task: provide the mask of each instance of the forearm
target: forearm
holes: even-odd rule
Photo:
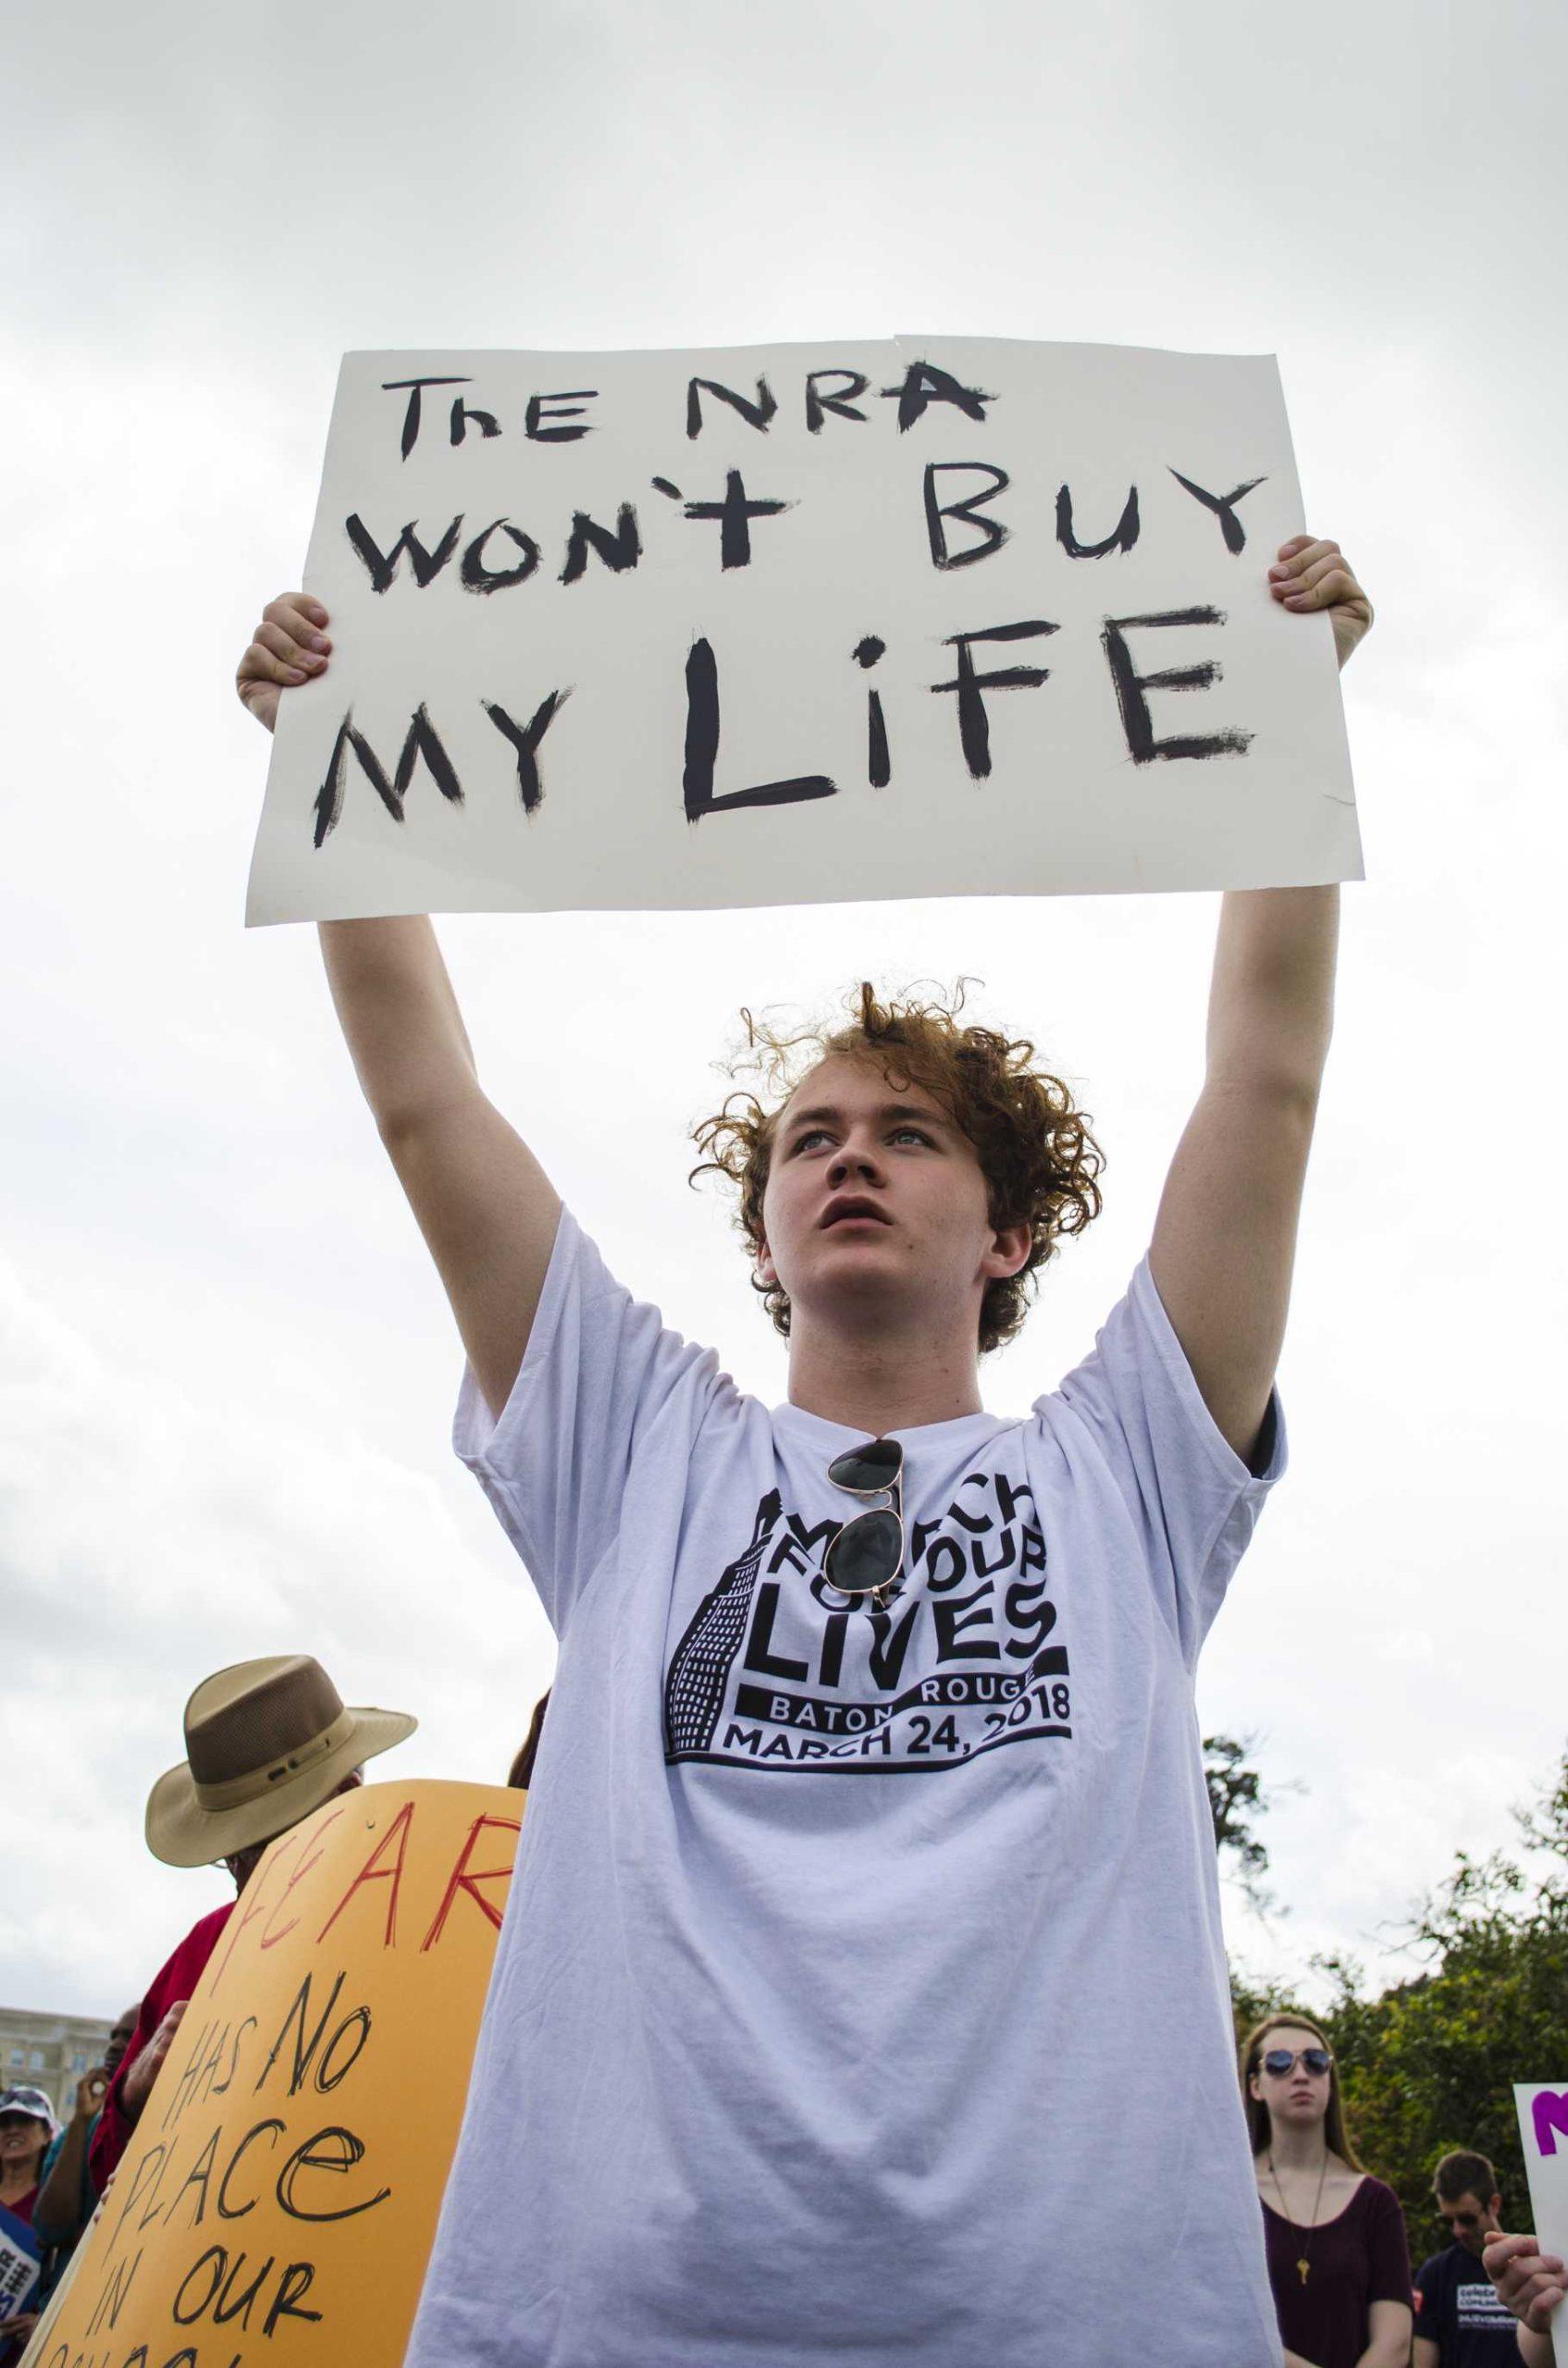
[[[73,2114],[55,2164],[36,2200],[32,2214],[34,2227],[50,2242],[63,2242],[77,2233],[80,2224],[81,2189],[90,2124]]]
[[[1555,2368],[1556,2357],[1552,2334],[1547,2331],[1534,2331],[1520,2324],[1517,2330],[1517,2346],[1523,2368]]]
[[[1206,1078],[1209,1085],[1262,1087],[1315,1103],[1331,1035],[1340,898],[1337,886],[1228,891],[1223,899],[1215,956],[1206,1041]]]
[[[500,1414],[520,1367],[552,1252],[561,1205],[552,1186],[528,1148],[480,1090],[463,1022],[429,922],[424,917],[324,922],[320,933],[331,991],[355,1067],[386,1148],[443,1281],[471,1363],[493,1413]]]
[[[1407,2368],[1411,2354],[1411,2341],[1408,2334],[1401,2336],[1376,2336],[1356,2361],[1355,2368]]]
[[[324,921],[318,933],[332,998],[366,1101],[385,1139],[392,1137],[439,1106],[477,1089],[472,1049],[433,928],[426,917]]]

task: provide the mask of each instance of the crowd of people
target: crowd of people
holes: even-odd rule
[[[1149,1248],[1086,1359],[1017,1420],[983,1411],[978,1359],[1019,1332],[1040,1271],[1099,1212],[1102,1157],[1087,1115],[1025,1040],[969,1022],[958,1003],[858,990],[845,1026],[752,1035],[753,1080],[696,1131],[703,1163],[732,1184],[756,1289],[788,1350],[788,1402],[767,1409],[621,1285],[480,1081],[429,919],[401,915],[322,924],[327,983],[372,1115],[445,1286],[467,1360],[453,1437],[537,1590],[560,1646],[554,1684],[515,1771],[531,1791],[461,2130],[407,2353],[407,2368],[903,2367],[1035,2362],[1094,2368],[1156,2354],[1167,2368],[1545,2368],[1566,2273],[1525,2235],[1503,2236],[1492,2167],[1473,2152],[1444,2155],[1434,2186],[1453,2240],[1414,2280],[1398,2199],[1355,2158],[1331,2047],[1300,2015],[1269,2016],[1234,2054],[1214,1842],[1192,1692],[1200,1651],[1287,1455],[1276,1376],[1334,992],[1339,891],[1307,885],[1227,893],[1219,914],[1201,1092],[1167,1173]],[[147,1838],[173,1864],[224,1863],[241,1891],[269,1838],[319,1807],[413,1727],[405,1714],[348,1708],[315,1660],[292,1655],[219,1672],[191,1696],[184,1762],[153,1789]],[[144,1992],[123,2057],[94,2090],[62,2183],[81,2202],[104,2192],[228,1909],[201,1920]],[[297,593],[272,602],[239,667],[240,695],[265,725],[329,668],[326,610]],[[1371,624],[1371,607],[1338,545],[1300,535],[1250,589],[1290,616],[1327,618],[1342,664]],[[53,2113],[27,2097],[4,2113],[6,2198],[32,2214]],[[361,723],[338,734],[396,820],[425,748],[416,720],[391,782]],[[1220,671],[1212,662],[1137,678],[1129,697],[1205,689]],[[1227,744],[1148,735],[1149,761]]]
[[[1296,2013],[1278,2013],[1258,2021],[1240,2043],[1241,2083],[1259,2194],[1269,2276],[1287,2368],[1552,2368],[1553,2353],[1542,2298],[1559,2292],[1563,2265],[1541,2255],[1534,2237],[1503,2235],[1499,2184],[1491,2162],[1474,2150],[1450,2150],[1433,2166],[1432,2203],[1451,2241],[1424,2261],[1414,2276],[1402,2207],[1393,2189],[1364,2169],[1350,2137],[1333,2051],[1323,2031]]]
[[[1451,2240],[1413,2272],[1403,2213],[1394,2189],[1364,2169],[1350,2136],[1333,2050],[1322,2030],[1294,2011],[1260,2019],[1239,2043],[1240,2092],[1253,2159],[1265,2251],[1286,2368],[1554,2368],[1539,2300],[1559,2291],[1562,2265],[1541,2255],[1533,2237],[1504,2235],[1500,2185],[1490,2161],[1471,2149],[1447,2152],[1433,2168],[1432,2202]],[[145,1818],[149,1848],[167,1864],[224,1864],[240,1897],[269,1844],[335,1795],[362,1782],[364,1764],[414,1729],[407,1713],[345,1708],[326,1671],[310,1656],[243,1663],[204,1681],[186,1707],[186,1758],[154,1785]],[[41,2254],[38,2284],[0,2340],[0,2368],[15,2362],[111,2180],[199,1977],[232,1910],[232,1901],[204,1917],[176,1947],[142,2000],[113,2025],[101,2063],[78,2081],[70,2119],[63,2127],[43,2089],[17,2085],[0,2094],[0,2214],[31,2228]],[[527,1791],[542,1737],[548,1694],[538,1702],[506,1781]]]
[[[221,1864],[232,1881],[236,1897],[204,1916],[178,1943],[137,2002],[111,2028],[101,2063],[78,2080],[70,2120],[62,2127],[49,2095],[34,2085],[18,2085],[0,2092],[0,2234],[6,2219],[32,2233],[39,2268],[24,2310],[0,2324],[0,2368],[13,2368],[115,2175],[204,1967],[266,1848],[336,1795],[361,1785],[365,1763],[412,1734],[417,1722],[406,1713],[345,1706],[326,1670],[312,1655],[272,1656],[219,1671],[198,1685],[185,1707],[183,1759],[158,1778],[147,1802],[144,1829],[148,1848],[162,1863],[189,1868]],[[527,1791],[549,1695],[537,1706],[505,1781]]]

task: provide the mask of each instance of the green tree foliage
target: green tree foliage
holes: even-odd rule
[[[1476,1862],[1460,1854],[1451,1877],[1422,1910],[1411,1937],[1427,1969],[1371,2001],[1361,1997],[1354,1967],[1330,1966],[1338,1992],[1329,2017],[1355,2140],[1400,2193],[1418,2255],[1441,2237],[1429,2199],[1432,2165],[1442,2152],[1463,2145],[1486,2154],[1498,2169],[1507,2228],[1529,2227],[1528,2192],[1512,2090],[1513,2081],[1561,2078],[1568,2062],[1568,1760],[1566,1757],[1543,1804],[1517,1815],[1523,1850]]]
[[[1254,1820],[1270,1806],[1258,1771],[1247,1763],[1246,1754],[1255,1748],[1258,1738],[1215,1735],[1203,1739],[1204,1775],[1217,1850],[1229,1851],[1243,1889],[1255,1906],[1262,1907],[1269,1903],[1261,1881],[1269,1864],[1266,1846],[1257,1835]]]
[[[1333,1985],[1331,2003],[1310,2016],[1327,2032],[1337,2054],[1352,2139],[1367,2168],[1394,2187],[1402,2203],[1416,2261],[1447,2241],[1431,2204],[1431,2176],[1438,2157],[1457,2146],[1480,2152],[1497,2165],[1508,2229],[1530,2227],[1528,2195],[1512,2091],[1515,2080],[1561,2078],[1568,2069],[1568,1759],[1566,1756],[1541,1804],[1516,1813],[1521,1846],[1478,1862],[1461,1853],[1449,1878],[1420,1910],[1409,1937],[1422,1971],[1375,1996],[1365,1995],[1362,1969],[1347,1958],[1316,1961]],[[1256,1990],[1232,1974],[1232,1996],[1240,2031],[1259,2016],[1294,2003],[1285,1994]]]
[[[1229,1973],[1231,2004],[1238,2045],[1253,2025],[1276,2012],[1302,2011],[1311,2022],[1320,2022],[1322,2017],[1304,2007],[1290,1988],[1267,1983],[1260,1984],[1230,1965]]]

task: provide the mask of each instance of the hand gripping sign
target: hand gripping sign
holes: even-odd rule
[[[732,906],[895,896],[1303,884],[1360,876],[1356,821],[1329,625],[1270,601],[1266,568],[1303,522],[1282,396],[1273,359],[937,338],[714,351],[616,353],[350,353],[342,364],[303,586],[329,609],[334,654],[327,674],[284,697],[250,887],[252,922],[441,910]]]
[[[1568,2260],[1568,2082],[1554,2084],[1516,2084],[1513,2090],[1528,2184],[1535,2233],[1544,2253]]]
[[[521,1794],[447,1782],[373,1785],[336,1798],[273,1845],[235,1906],[58,2303],[41,2325],[27,2352],[28,2368],[219,2368],[263,2362],[271,2368],[352,2358],[355,2368],[400,2368],[464,2104],[474,2047],[519,1829]]]

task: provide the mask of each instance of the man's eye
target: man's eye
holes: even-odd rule
[[[911,1140],[931,1148],[932,1139],[926,1133],[920,1129],[912,1126],[906,1126],[894,1130],[893,1140]]]
[[[796,1152],[803,1151],[814,1144],[828,1140],[826,1130],[821,1128],[810,1128],[804,1131],[796,1138],[794,1148]]]

